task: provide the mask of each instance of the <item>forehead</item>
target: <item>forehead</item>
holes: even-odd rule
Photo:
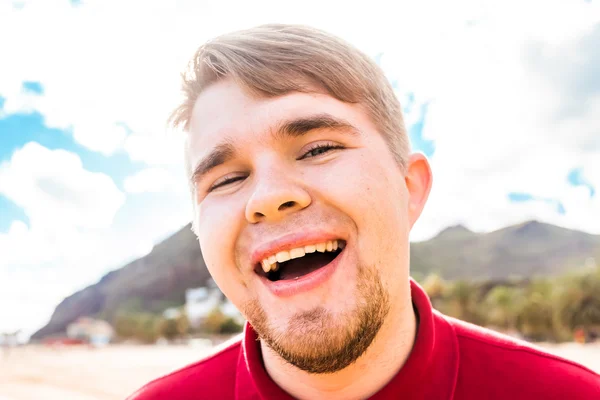
[[[250,95],[231,80],[224,80],[210,86],[200,94],[194,106],[190,120],[188,144],[191,154],[197,157],[208,152],[212,148],[226,139],[233,141],[235,146],[242,146],[247,142],[255,142],[268,135],[282,122],[290,119],[317,113],[326,113],[345,120],[356,126],[364,126],[369,124],[369,120],[359,105],[342,102],[328,95],[316,92],[312,93],[293,92],[279,97],[256,97]]]

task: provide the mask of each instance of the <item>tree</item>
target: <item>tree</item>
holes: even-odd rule
[[[201,326],[201,330],[205,333],[212,334],[223,334],[236,333],[242,331],[242,326],[234,319],[225,315],[218,306],[207,315]]]
[[[177,327],[177,331],[178,335],[182,336],[187,335],[190,331],[190,325],[189,320],[185,312],[181,312],[179,316],[176,319]]]
[[[486,322],[485,312],[478,307],[478,303],[480,299],[479,289],[475,283],[469,282],[464,280],[460,280],[455,282],[447,292],[447,300],[442,310],[444,312],[459,319],[480,325],[485,325],[487,321]]]
[[[516,317],[518,310],[522,303],[521,296],[517,289],[510,287],[500,285],[493,288],[487,295],[483,303],[488,307],[488,322],[505,329],[514,330],[516,323]]]
[[[137,321],[135,319],[133,314],[129,313],[118,313],[113,320],[112,324],[115,330],[115,334],[121,338],[125,339],[134,337],[136,330]]]
[[[555,318],[560,324],[571,331],[582,327],[587,332],[600,328],[600,272],[596,269],[591,269],[577,274],[573,274],[563,277],[560,281],[559,290],[557,296],[557,308]]]
[[[168,340],[174,340],[178,335],[177,319],[165,318],[163,317],[157,320],[156,327],[156,336],[165,338]]]
[[[156,325],[159,321],[159,317],[150,313],[142,313],[124,312],[116,315],[116,316],[113,320],[113,324],[116,334],[123,339],[135,339],[147,343],[152,343],[158,338]]]
[[[222,312],[219,307],[215,307],[206,317],[203,321],[201,325],[201,330],[205,333],[211,334],[215,334],[220,333],[220,329],[226,318]]]
[[[158,338],[156,331],[156,325],[159,321],[159,317],[153,314],[147,313],[140,313],[137,318],[137,328],[135,338],[145,343],[154,343]]]
[[[539,292],[531,292],[524,300],[522,306],[516,315],[515,321],[517,329],[526,337],[531,340],[541,341],[546,340],[557,340],[559,336],[555,329],[554,318],[553,319],[554,309],[550,297],[545,297]]]
[[[423,283],[423,288],[428,295],[432,301],[443,296],[446,290],[446,284],[444,280],[437,274],[429,274]]]
[[[169,318],[163,316],[157,321],[156,328],[156,332],[159,337],[163,337],[170,340],[183,336],[189,333],[190,326],[189,325],[189,321],[185,313],[180,309],[179,312],[176,316]]]
[[[229,317],[228,316],[222,324],[221,323],[220,333],[223,334],[232,334],[241,332],[243,328],[244,327],[233,318]]]

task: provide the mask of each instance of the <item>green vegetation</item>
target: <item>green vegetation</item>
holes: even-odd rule
[[[113,321],[113,325],[116,335],[122,340],[130,339],[145,343],[154,343],[157,339],[162,338],[172,340],[178,337],[185,336],[190,331],[189,323],[185,314],[181,313],[175,318],[166,318],[161,315],[141,312],[124,312],[116,315]]]
[[[181,309],[179,316],[172,318],[166,318],[160,314],[155,314],[144,312],[126,312],[118,313],[113,320],[113,324],[116,334],[120,340],[133,340],[144,343],[155,343],[160,337],[171,341],[175,339],[185,337],[190,334],[208,335],[231,334],[241,332],[243,326],[233,318],[226,316],[218,307],[210,312],[198,328],[194,329],[191,327],[186,315]]]
[[[212,311],[211,311],[201,325],[199,331],[203,333],[212,334],[230,334],[239,332],[242,330],[242,326],[234,319],[223,314],[219,308],[216,308]]]
[[[451,282],[445,281],[438,275],[432,273],[422,280],[422,285],[430,297],[434,307],[446,314],[478,325],[491,327],[504,332],[517,332],[527,339],[535,341],[559,341],[572,340],[578,330],[589,336],[599,335],[600,331],[600,268],[591,267],[580,269],[575,272],[552,278],[524,279],[510,279],[499,281],[473,281],[459,280]]]
[[[573,340],[577,333],[591,337],[600,333],[600,267],[578,268],[575,272],[553,278],[488,280],[473,281],[463,280],[447,281],[436,274],[431,274],[420,281],[432,302],[433,306],[444,314],[479,325],[488,327],[504,332],[521,335],[528,340],[537,341],[551,341],[555,342]],[[161,315],[138,311],[134,312],[129,307],[129,311],[118,313],[112,322],[117,334],[122,339],[132,339],[147,343],[155,342],[159,337],[171,340],[186,336],[190,334],[213,335],[236,333],[241,331],[242,327],[236,320],[226,316],[218,307],[211,311],[197,329],[191,329],[183,309],[176,318],[167,319]]]

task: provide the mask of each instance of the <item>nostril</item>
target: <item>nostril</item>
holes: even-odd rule
[[[296,203],[295,201],[289,201],[284,203],[279,206],[278,211],[282,211],[288,208],[294,207]]]

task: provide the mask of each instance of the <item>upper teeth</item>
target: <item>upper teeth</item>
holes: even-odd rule
[[[272,270],[277,271],[279,267],[279,263],[293,259],[302,257],[307,253],[335,251],[339,248],[341,249],[345,246],[343,241],[333,240],[321,243],[308,245],[296,248],[286,251],[281,251],[275,254],[265,258],[261,261],[262,267],[265,273],[267,273]]]

